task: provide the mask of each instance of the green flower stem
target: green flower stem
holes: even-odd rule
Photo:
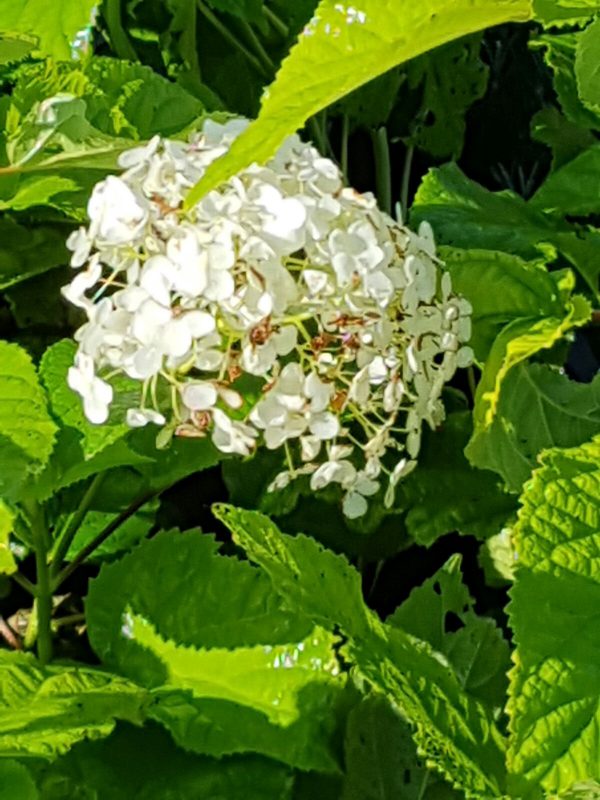
[[[117,516],[95,537],[83,548],[67,566],[57,574],[52,583],[52,591],[55,592],[70,575],[99,547],[126,521],[144,505],[157,496],[163,489],[148,492],[140,496]]]
[[[372,132],[372,137],[375,161],[376,179],[376,187],[379,204],[382,210],[391,216],[392,210],[391,168],[390,157],[389,144],[386,127],[383,126],[377,130]]]
[[[263,7],[264,14],[271,25],[284,39],[288,39],[290,31],[289,28],[280,18],[276,13],[265,4]]]
[[[60,566],[66,555],[72,542],[84,519],[89,509],[95,495],[103,481],[106,473],[100,473],[94,477],[85,493],[77,510],[69,516],[62,530],[56,540],[55,545],[51,554],[51,562],[52,564],[51,571],[54,577],[59,570]]]
[[[271,77],[262,64],[248,49],[221,21],[201,0],[196,0],[197,7],[200,12],[220,33],[231,45],[241,52],[248,61],[261,76],[267,80]]]
[[[344,114],[342,120],[341,146],[340,151],[340,164],[344,181],[349,186],[348,161],[348,152],[349,136],[350,122],[348,114]]]

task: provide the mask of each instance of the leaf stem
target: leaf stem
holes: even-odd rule
[[[412,164],[414,153],[414,145],[409,145],[406,152],[401,183],[401,192],[400,201],[402,213],[402,221],[405,225],[408,217],[408,201]]]
[[[204,3],[202,0],[196,0],[197,7],[200,12],[219,32],[231,45],[241,52],[248,61],[262,77],[268,80],[270,76],[265,70],[261,62],[248,49],[221,21]]]
[[[344,181],[349,186],[348,161],[348,153],[349,135],[350,123],[348,114],[344,114],[342,120],[341,144],[340,151],[340,163]]]
[[[134,62],[138,62],[138,56],[127,34],[123,28],[121,10],[121,0],[104,0],[104,18],[106,22],[108,30],[109,38],[116,55],[120,58]]]
[[[277,69],[275,64],[272,60],[258,37],[248,22],[241,22],[243,29],[257,56],[261,62],[266,71],[270,72],[270,77],[274,77]]]
[[[89,509],[95,495],[103,481],[106,473],[100,473],[93,478],[87,489],[77,510],[69,516],[64,527],[56,540],[51,556],[52,567],[51,571],[53,578],[59,570],[60,566],[66,555],[72,542],[84,519]]]
[[[162,490],[153,490],[142,495],[133,502],[117,516],[95,537],[84,547],[66,567],[59,572],[54,579],[52,586],[53,591],[57,590],[68,577],[99,547],[126,521],[144,505],[158,495]]]
[[[272,26],[284,39],[288,38],[290,32],[289,28],[274,11],[265,4],[263,6],[263,11],[267,19]]]
[[[372,137],[375,161],[376,181],[376,189],[380,207],[390,216],[392,212],[391,166],[390,159],[389,142],[386,127],[384,125],[372,133]]]
[[[19,585],[26,591],[34,597],[36,593],[36,588],[34,584],[30,581],[21,573],[17,571],[13,573],[8,576],[13,580]]]

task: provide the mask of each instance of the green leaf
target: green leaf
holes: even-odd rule
[[[492,423],[496,415],[503,381],[514,367],[542,350],[550,348],[571,330],[586,323],[591,315],[590,304],[577,294],[568,301],[565,296],[573,287],[573,275],[568,272],[557,279],[557,294],[562,294],[566,310],[559,316],[542,316],[518,318],[506,325],[498,335],[493,344],[484,366],[475,397],[474,420],[474,438],[484,432]]]
[[[581,127],[567,119],[556,107],[549,106],[536,113],[532,119],[531,129],[533,138],[547,145],[552,151],[552,171],[560,168],[577,156],[597,141],[593,134],[589,129]]]
[[[106,558],[130,549],[145,539],[155,525],[155,519],[158,506],[158,500],[146,505],[139,511],[128,518],[90,557],[90,561],[102,560]],[[84,521],[75,536],[64,559],[70,561],[91,541],[106,528],[109,523],[114,519],[114,514],[92,510],[87,513]],[[60,525],[60,518],[56,523]]]
[[[0,757],[27,757],[52,758],[66,751],[79,740],[106,736],[113,730],[116,718],[141,724],[149,700],[148,693],[126,680],[89,667],[42,666],[30,655],[0,650]]]
[[[440,243],[460,248],[496,250],[514,254],[528,260],[539,259],[541,255],[554,259],[557,251],[570,261],[583,277],[594,293],[598,294],[598,279],[600,275],[600,240],[596,232],[577,228],[554,217],[548,217],[511,191],[491,192],[466,177],[454,163],[428,171],[417,192],[410,214],[411,224],[417,225],[424,220],[429,221]]]
[[[494,421],[486,430],[474,438],[468,448],[469,458],[481,468],[493,470],[501,475],[510,490],[518,492],[536,464],[537,457],[542,450],[552,447],[572,447],[583,443],[600,428],[600,375],[588,385],[573,381],[553,367],[539,364],[520,364],[504,380]]]
[[[4,479],[4,474],[12,468],[22,469],[22,458],[16,459],[17,451],[27,458],[27,472],[31,474],[39,472],[48,461],[54,445],[55,434],[57,429],[47,410],[45,394],[39,383],[35,368],[28,354],[19,346],[0,341],[0,437],[13,446],[6,449],[4,444],[0,442],[0,450],[9,458],[0,465],[0,488]]]
[[[90,642],[105,663],[145,685],[160,688],[152,715],[169,728],[176,739],[187,749],[214,755],[239,752],[260,752],[304,769],[336,771],[337,763],[330,751],[330,740],[338,723],[337,707],[342,702],[342,683],[327,672],[308,681],[297,702],[300,717],[282,731],[281,722],[266,715],[260,700],[261,682],[254,703],[235,693],[235,680],[225,696],[205,678],[207,695],[190,694],[191,687],[168,680],[169,666],[138,640],[122,636],[123,616],[128,608],[156,626],[159,635],[183,648],[202,649],[202,657],[209,666],[222,654],[221,666],[212,668],[218,676],[230,651],[233,668],[244,670],[252,657],[265,659],[266,679],[276,684],[280,675],[287,675],[286,665],[298,650],[296,643],[303,641],[313,626],[298,613],[287,613],[265,574],[245,562],[217,555],[214,539],[198,532],[180,533],[161,533],[118,562],[103,567],[97,580],[92,581],[86,605]],[[283,692],[280,703],[271,706],[274,714],[286,708]],[[281,656],[281,673],[273,672],[276,657]],[[238,681],[241,687],[252,681],[251,675]],[[327,658],[321,653],[323,665],[332,660],[333,652]],[[327,645],[321,636],[321,651]],[[307,639],[306,652],[313,647]]]
[[[36,785],[29,771],[25,766],[14,760],[10,759],[0,760],[0,800],[40,800]]]
[[[63,426],[74,428],[83,434],[80,440],[85,460],[90,459],[131,431],[122,421],[116,421],[114,411],[111,419],[101,425],[95,425],[89,422],[83,412],[81,398],[70,389],[67,383],[67,372],[73,364],[77,346],[72,340],[63,339],[46,350],[40,364],[40,375],[49,396],[52,412]],[[126,380],[114,388],[117,393],[126,393],[132,385],[137,391],[138,383]]]
[[[421,106],[414,123],[414,130],[408,138],[410,144],[438,158],[458,158],[462,152],[466,125],[465,115],[470,106],[485,93],[489,70],[480,59],[481,35],[476,34],[436,49],[410,62],[407,66],[408,85],[412,90],[421,86],[422,96]]]
[[[518,560],[509,613],[516,640],[515,666],[511,674],[509,710],[511,732],[509,754],[512,793],[525,797],[539,786],[551,794],[569,789],[574,782],[600,780],[600,676],[598,671],[600,587],[600,442],[598,437],[576,449],[547,451],[542,458],[542,465],[522,496],[523,503],[515,533]]]
[[[527,262],[516,256],[497,251],[472,249],[465,250],[446,247],[440,247],[440,255],[451,275],[453,289],[467,299],[472,307],[472,334],[470,342],[479,363],[485,362],[499,334],[508,324],[519,320],[561,316],[565,314],[565,303],[557,288],[557,282],[540,261]]]
[[[595,112],[600,112],[600,21],[596,20],[583,31],[577,38],[575,65],[575,73],[579,97],[586,107]]]
[[[145,726],[141,729],[128,725],[121,725],[105,740],[79,743],[65,756],[36,770],[36,778],[43,800],[142,800],[269,800],[291,800],[292,773],[283,766],[259,757],[241,757],[213,759],[186,753],[176,747],[170,736],[155,725]],[[22,800],[14,795],[10,800]]]
[[[583,24],[595,14],[600,7],[598,0],[533,0],[533,6],[535,18],[543,23],[546,27]]]
[[[335,705],[345,681],[338,677],[339,667],[333,647],[337,638],[316,627],[306,639],[283,645],[259,645],[252,647],[197,649],[162,638],[151,624],[141,616],[125,612],[123,628],[126,636],[151,653],[165,668],[164,684],[154,693],[157,700],[149,714],[169,728],[176,741],[187,749],[218,755],[240,752],[258,752],[283,761],[301,769],[335,773],[340,771],[337,762],[330,750],[332,738],[337,726]]]
[[[435,653],[428,644],[399,629],[385,625],[365,605],[362,597],[360,576],[344,558],[326,550],[314,540],[301,535],[293,537],[282,534],[272,522],[261,514],[218,505],[214,512],[231,529],[235,541],[269,574],[275,591],[279,592],[289,606],[300,609],[318,625],[331,628],[338,626],[350,639],[344,655],[356,664],[361,674],[396,705],[414,728],[413,735],[419,751],[427,759],[427,763],[464,791],[466,798],[496,797],[501,796],[504,770],[503,742],[487,710],[463,691],[457,677],[443,656]]]
[[[554,86],[561,106],[567,118],[580,127],[596,130],[600,130],[600,114],[584,105],[579,95],[576,79],[576,56],[580,34],[573,32],[561,34],[543,35],[534,40],[534,45],[544,47],[544,57],[554,76]]]
[[[448,658],[465,690],[493,708],[500,709],[504,705],[507,685],[506,674],[510,665],[508,644],[492,619],[476,616],[473,607],[474,601],[462,580],[460,555],[454,555],[429,579],[412,591],[408,598],[386,621],[431,644],[433,648]]]
[[[16,33],[0,34],[0,66],[17,63],[25,58],[35,49],[36,43],[35,37],[25,35]]]
[[[57,0],[51,5],[40,0],[0,0],[0,28],[3,32],[34,35],[38,40],[36,51],[38,55],[64,60],[69,60],[72,56],[73,41],[77,33],[90,24],[95,4],[94,0]]]
[[[472,468],[463,453],[472,432],[472,421],[470,412],[451,413],[437,431],[425,431],[417,469],[397,487],[396,507],[407,509],[405,523],[408,531],[417,543],[429,546],[440,536],[453,531],[484,538],[497,533],[516,507],[515,499],[500,489],[496,478],[488,472]]]
[[[350,712],[346,731],[345,758],[347,767],[341,800],[435,800],[458,800],[461,795],[442,782],[420,762],[412,739],[410,726],[384,697],[371,693]]]
[[[595,144],[577,155],[566,164],[552,173],[546,180],[531,199],[531,204],[541,210],[564,215],[582,216],[600,213],[600,144]]]
[[[1,217],[0,222],[0,290],[13,286],[31,277],[48,271],[68,262],[68,252],[65,246],[65,231],[49,226],[22,225],[6,217]]]
[[[253,162],[263,163],[271,157],[286,136],[295,132],[309,117],[358,87],[395,66],[456,38],[508,20],[525,21],[532,11],[528,0],[473,0],[449,4],[435,0],[429,0],[416,4],[410,0],[398,0],[391,6],[378,0],[362,0],[359,9],[347,8],[333,0],[323,0],[318,6],[314,17],[283,64],[274,83],[264,95],[260,116],[235,142],[228,153],[212,165],[200,182],[188,194],[186,203],[189,208],[206,192]]]
[[[16,571],[17,567],[12,553],[10,549],[10,535],[13,530],[13,526],[14,518],[8,506],[0,500],[0,575],[10,574]]]

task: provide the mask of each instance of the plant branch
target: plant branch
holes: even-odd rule
[[[412,164],[414,153],[414,145],[409,145],[406,152],[401,183],[401,192],[400,201],[402,213],[402,222],[406,224],[408,213],[408,201]]]
[[[138,56],[128,36],[123,27],[121,12],[121,0],[104,0],[104,18],[106,22],[110,41],[115,52],[119,58],[134,62],[138,61]]]
[[[258,58],[261,62],[266,71],[270,72],[270,78],[274,77],[277,69],[275,64],[272,60],[254,31],[250,25],[246,22],[242,22],[243,29]]]
[[[117,516],[95,537],[76,555],[72,562],[65,567],[55,578],[52,585],[53,592],[57,590],[68,577],[99,547],[128,519],[140,509],[144,505],[157,496],[161,490],[154,490],[144,494],[132,503]]]
[[[27,505],[28,516],[34,545],[36,569],[35,603],[32,612],[36,619],[31,621],[33,628],[37,633],[37,652],[38,658],[42,664],[48,663],[52,657],[52,632],[51,628],[52,610],[52,590],[48,560],[49,538],[43,508],[35,501]]]
[[[348,161],[348,155],[349,133],[350,123],[348,114],[344,114],[342,120],[341,146],[340,149],[340,163],[343,176],[345,183],[349,186],[349,177],[348,170],[349,166]]]
[[[72,542],[84,519],[89,509],[95,495],[103,481],[106,473],[98,473],[94,478],[88,487],[77,510],[70,515],[57,539],[51,555],[51,561],[52,565],[51,572],[54,577],[59,570],[60,566],[66,555]]]

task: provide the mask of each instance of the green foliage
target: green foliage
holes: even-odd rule
[[[396,704],[414,728],[414,736],[418,749],[438,771],[462,789],[467,797],[500,794],[503,780],[503,745],[501,737],[486,710],[463,691],[456,673],[438,658],[430,646],[398,628],[383,625],[363,602],[358,574],[343,558],[325,550],[312,539],[301,535],[292,538],[281,533],[269,519],[255,512],[245,512],[221,505],[216,512],[232,531],[234,538],[267,573],[287,604],[300,609],[317,624],[331,628],[338,625],[349,638],[347,654],[367,680]],[[465,735],[467,730],[476,731],[475,736]]]
[[[345,7],[330,0],[323,0],[318,6],[315,16],[283,65],[275,81],[264,98],[259,118],[234,144],[226,156],[215,163],[188,196],[186,203],[190,206],[209,190],[254,161],[264,162],[272,155],[285,136],[295,131],[310,116],[354,89],[399,64],[460,36],[509,20],[526,20],[530,14],[530,4],[524,0],[496,0],[492,2],[471,2],[463,9],[453,3],[451,8],[431,0],[417,5],[408,1],[394,4],[393,10],[376,0],[363,0],[360,9],[365,18],[355,18]]]
[[[35,784],[26,767],[17,761],[10,759],[5,759],[0,762],[0,800],[13,800],[18,797],[21,800],[39,800],[39,795]]]
[[[550,793],[565,791],[575,782],[600,779],[600,766],[597,756],[599,746],[600,688],[597,666],[599,639],[597,619],[600,596],[598,577],[600,573],[599,542],[600,474],[599,469],[600,441],[597,437],[575,449],[548,451],[522,499],[523,504],[515,534],[518,562],[509,611],[516,641],[509,702],[511,736],[509,758],[512,790],[518,796],[527,796],[540,786]]]
[[[37,41],[34,49],[36,54],[64,60],[71,58],[74,39],[78,32],[90,24],[95,5],[94,0],[59,0],[54,4],[50,5],[42,0],[2,0],[0,7],[0,32],[5,35],[22,34],[34,36]]]
[[[140,724],[150,697],[148,693],[126,680],[90,667],[67,667],[63,666],[43,667],[30,655],[0,651],[0,697],[2,701],[2,726],[0,732],[0,756],[12,758],[24,757],[52,758],[66,751],[77,741],[104,737],[113,730],[116,718]]]
[[[550,365],[534,364],[522,365],[512,370],[504,381],[494,422],[469,447],[469,456],[478,467],[493,470],[501,475],[510,490],[518,492],[536,464],[536,458],[544,449],[557,446],[570,447],[583,443],[600,428],[600,375],[590,384],[578,384]],[[534,427],[531,423],[532,412],[538,422]]]
[[[16,345],[0,341],[0,489],[16,485],[43,468],[51,454],[57,429],[48,412],[45,395],[39,383],[34,365],[27,353]]]
[[[0,575],[13,573],[17,568],[15,562],[14,557],[10,549],[10,535],[13,530],[14,522],[14,517],[9,507],[0,500]]]
[[[600,74],[598,65],[600,54],[600,23],[596,20],[584,30],[578,37],[575,64],[575,72],[577,83],[577,90],[580,98],[584,105],[595,112],[600,112]]]

